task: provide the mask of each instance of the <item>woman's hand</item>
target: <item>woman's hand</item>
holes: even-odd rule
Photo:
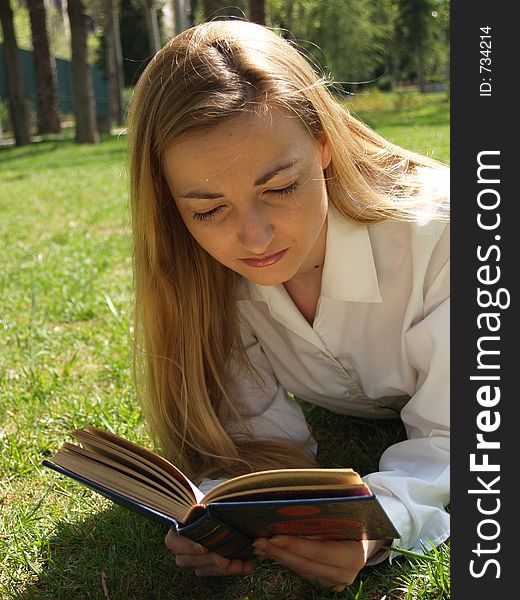
[[[189,539],[170,530],[165,539],[165,544],[175,555],[175,560],[178,567],[185,568],[193,568],[196,576],[226,576],[252,573],[253,565],[252,561],[245,561],[237,559],[228,559],[216,553],[207,551],[208,549]]]
[[[253,543],[255,554],[261,558],[270,558],[288,567],[304,578],[322,587],[329,588],[336,592],[340,592],[353,583],[359,572],[364,566],[368,558],[379,550],[386,543],[382,541],[349,541],[311,540],[294,536],[276,536],[270,539],[260,538]]]

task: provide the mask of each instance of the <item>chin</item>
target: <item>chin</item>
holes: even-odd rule
[[[291,279],[290,275],[279,273],[270,273],[266,272],[262,273],[254,273],[248,272],[246,273],[241,273],[244,278],[253,283],[264,286],[270,286],[279,285],[284,283]]]

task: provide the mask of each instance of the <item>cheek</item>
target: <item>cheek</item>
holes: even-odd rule
[[[225,262],[230,253],[229,248],[230,244],[226,242],[226,237],[219,227],[215,232],[215,227],[210,224],[201,223],[193,222],[195,223],[186,224],[189,232],[198,244],[200,246],[210,255],[220,262]]]
[[[185,210],[179,210],[179,213],[189,233],[199,245],[206,249],[208,242],[212,239],[208,232],[208,228],[206,223],[200,222],[193,218],[192,213]]]
[[[294,208],[296,221],[299,221],[302,232],[306,232],[311,236],[316,230],[320,230],[328,210],[328,199],[326,194],[320,185],[316,185],[309,188],[307,193],[301,199]]]

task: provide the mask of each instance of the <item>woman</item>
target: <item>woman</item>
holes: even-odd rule
[[[136,85],[129,115],[130,164],[136,298],[135,357],[145,416],[161,450],[207,490],[218,479],[258,469],[313,466],[315,446],[300,408],[286,392],[336,412],[372,418],[402,416],[408,439],[387,449],[381,458],[380,470],[364,477],[402,535],[394,544],[419,551],[427,538],[437,545],[449,536],[449,411],[449,284],[448,169],[391,144],[347,113],[301,54],[279,35],[259,25],[237,21],[217,21],[196,26],[178,35],[155,56]],[[257,555],[279,561],[313,582],[338,591],[352,583],[363,566],[385,559],[392,541],[338,542],[279,536],[254,541]],[[199,576],[251,573],[252,562],[226,559],[170,532],[165,540],[180,567],[192,567]]]

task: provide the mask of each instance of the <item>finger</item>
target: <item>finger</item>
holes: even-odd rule
[[[175,554],[175,561],[178,567],[183,568],[202,568],[209,567],[216,568],[220,570],[225,570],[229,566],[230,560],[223,557],[212,553],[202,555],[190,554]]]
[[[281,563],[296,572],[302,577],[325,587],[331,587],[338,584],[351,585],[354,581],[361,567],[357,568],[353,568],[346,565],[337,565],[320,562],[315,558],[308,558],[294,553],[282,546],[268,542],[264,540],[256,540],[253,545],[256,551],[258,549],[262,554]]]
[[[266,541],[277,547],[282,548],[290,552],[311,560],[340,567],[342,567],[346,565],[360,570],[364,565],[366,561],[365,556],[365,550],[361,541],[312,540],[295,536],[275,536]]]
[[[306,577],[310,582],[322,588],[329,589],[334,592],[337,593],[345,590],[348,585],[344,583],[339,584],[336,582],[330,581],[326,579],[321,578],[317,578],[313,579],[314,578]]]
[[[245,574],[251,573],[253,569],[253,565],[252,561],[244,561],[237,559],[230,559],[211,552],[203,555],[189,554],[185,555],[179,554],[175,556],[175,561],[178,567],[183,568],[193,568],[196,574],[200,576],[221,576]]]
[[[253,570],[253,565],[252,561],[244,561],[236,559],[230,561],[227,567],[223,568],[218,566],[212,565],[198,567],[194,569],[196,575],[201,577],[210,576],[230,576],[250,574]]]
[[[347,584],[343,583],[338,584],[337,582],[333,582],[325,579],[317,578],[311,582],[323,588],[328,589],[336,593],[343,591],[347,587]]]
[[[196,574],[200,576],[221,576],[243,574],[250,574],[253,570],[253,562],[236,559],[231,560],[218,554],[213,552],[209,552],[207,548],[179,534],[171,529],[166,536],[165,541],[166,545],[171,551],[175,553],[175,563],[181,568],[193,568]]]
[[[168,549],[177,554],[182,554],[186,555],[191,554],[204,554],[208,552],[208,549],[201,545],[177,533],[170,529],[165,539],[165,543]]]

